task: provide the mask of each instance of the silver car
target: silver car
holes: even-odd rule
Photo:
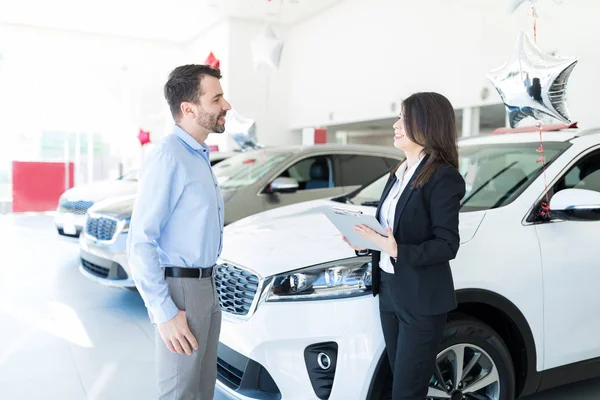
[[[90,207],[101,200],[135,194],[137,192],[138,174],[139,170],[133,170],[115,180],[111,180],[91,183],[84,185],[74,187],[66,191],[60,196],[57,209],[55,215],[54,222],[59,235],[69,237],[79,237],[85,225],[86,213]],[[231,152],[211,152],[210,157],[211,165],[215,165],[237,153]]]
[[[310,146],[291,146],[259,149],[238,154],[214,166],[213,170],[220,184],[225,203],[225,220],[226,224],[257,213],[283,206],[311,200],[335,197],[352,191],[380,177],[403,159],[402,153],[392,147],[357,145],[326,144]],[[125,244],[135,196],[102,201],[89,210],[84,234],[80,238],[81,271],[86,277],[108,286],[134,287],[127,261]]]
[[[86,213],[93,204],[103,199],[126,195],[134,194],[137,190],[138,170],[133,170],[115,180],[100,181],[74,187],[66,191],[60,196],[54,219],[55,226],[59,235],[69,237],[79,237],[85,223]]]

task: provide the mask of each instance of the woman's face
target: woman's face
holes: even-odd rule
[[[413,152],[422,150],[422,146],[421,146],[416,143],[411,141],[406,134],[404,126],[404,121],[401,115],[397,122],[393,125],[394,131],[394,146],[399,149],[405,152]]]

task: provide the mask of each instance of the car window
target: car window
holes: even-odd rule
[[[213,168],[214,173],[222,189],[235,189],[251,185],[261,179],[270,171],[278,167],[290,157],[293,153],[261,150],[257,150],[241,153],[226,159],[221,162],[216,164]]]
[[[336,187],[333,170],[333,164],[329,156],[319,156],[315,157],[311,157],[300,160],[283,172],[279,177],[291,178],[297,181],[299,185],[299,190],[310,190]]]
[[[459,148],[459,170],[465,180],[466,186],[466,193],[461,202],[461,212],[490,209],[500,207],[510,203],[542,172],[542,166],[539,160],[539,154],[536,150],[539,145],[530,143],[491,144],[472,146],[466,146]],[[346,201],[358,205],[377,206],[389,175],[388,172],[372,183],[353,193]],[[561,142],[548,142],[544,146],[546,166],[554,160],[571,145]]]
[[[459,149],[459,169],[465,180],[466,186],[466,193],[462,200],[461,211],[473,211],[497,208],[508,204],[518,197],[542,171],[542,164],[540,160],[540,155],[536,150],[539,144],[529,143],[512,143],[510,144],[500,144],[468,146]],[[562,142],[549,142],[544,144],[545,161],[547,166],[571,145],[570,144]]]
[[[555,193],[558,191],[569,188],[586,189],[600,192],[600,151],[584,157],[568,170],[566,174],[559,180],[554,189]]]
[[[348,186],[361,185],[372,181],[386,172],[399,163],[399,160],[377,156],[357,155],[336,155],[335,157],[338,170],[338,186]]]

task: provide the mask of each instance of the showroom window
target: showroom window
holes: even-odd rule
[[[350,186],[361,185],[366,182],[370,182],[379,177],[399,163],[396,159],[375,156],[353,155],[336,155],[335,157],[338,170],[338,181],[340,186]]]

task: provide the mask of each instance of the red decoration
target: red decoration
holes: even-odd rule
[[[143,146],[151,142],[150,137],[150,133],[151,132],[140,129],[138,134],[138,138],[140,142],[141,145]]]
[[[316,128],[314,131],[314,143],[317,144],[323,144],[327,143],[327,129],[321,128]]]
[[[534,42],[537,42],[537,28],[536,15],[535,6],[532,5],[532,9],[533,25],[533,30]]]
[[[29,162],[13,161],[12,166],[12,180],[13,184],[12,203],[12,212],[42,212],[55,210],[57,206],[59,197],[65,190],[74,186],[74,164],[70,163],[66,164],[57,162]]]
[[[543,131],[543,127],[541,122],[538,122],[539,133],[540,137],[540,144],[536,151],[542,155],[535,162],[542,162],[542,167],[544,178],[545,193],[545,197],[546,201],[542,202],[541,205],[542,210],[540,212],[540,216],[550,218],[550,213],[549,198],[545,164],[545,154],[543,148],[543,137],[542,139]]]
[[[210,53],[206,60],[205,59],[205,64],[208,65],[213,68],[220,68],[220,60],[216,58],[214,54],[211,51]]]

